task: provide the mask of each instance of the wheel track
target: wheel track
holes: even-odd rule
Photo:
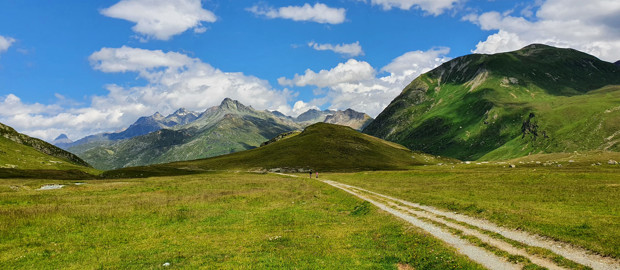
[[[500,227],[485,220],[473,218],[468,216],[440,210],[435,208],[414,203],[378,193],[358,187],[329,180],[323,179],[321,181],[371,203],[379,208],[400,218],[426,231],[457,249],[458,252],[467,256],[473,260],[490,269],[520,269],[523,265],[510,262],[503,258],[473,244],[442,227],[450,228],[459,231],[463,234],[477,238],[482,242],[504,251],[510,254],[525,257],[535,264],[550,269],[566,269],[551,260],[527,253],[524,249],[515,247],[503,240],[485,234],[481,231],[496,233],[508,239],[530,246],[542,248],[564,257],[569,260],[591,268],[604,270],[613,269],[620,270],[620,262],[614,259],[597,255],[583,249],[573,247],[565,243],[551,240],[524,232]],[[464,226],[456,222],[464,223],[469,226]],[[295,177],[295,175],[279,174]]]

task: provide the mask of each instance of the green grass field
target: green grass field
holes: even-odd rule
[[[609,165],[591,166],[591,162],[577,159],[573,162],[568,162],[571,155],[553,155],[551,156],[539,156],[539,160],[554,157],[561,161],[549,165],[537,164],[533,157],[517,163],[517,168],[509,168],[505,165],[485,164],[434,166],[421,167],[415,170],[398,172],[364,172],[344,174],[327,174],[325,178],[369,189],[373,191],[394,196],[406,200],[483,218],[507,227],[520,229],[576,245],[613,258],[620,258],[620,165]]]
[[[477,269],[481,268],[430,236],[398,220],[343,192],[315,180],[297,179],[270,174],[226,173],[209,173],[197,175],[136,179],[110,180],[86,180],[84,185],[74,185],[75,181],[6,179],[0,180],[0,269],[91,269],[95,268],[116,269],[158,269],[168,262],[171,268],[260,269],[271,268],[294,269],[396,269],[398,264],[408,265],[416,269]],[[56,190],[35,190],[44,184],[67,184],[64,188]]]

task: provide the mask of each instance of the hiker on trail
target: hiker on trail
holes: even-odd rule
[[[319,178],[319,174],[317,170],[316,175],[317,180]]]
[[[312,178],[312,171],[309,171],[309,178]]]

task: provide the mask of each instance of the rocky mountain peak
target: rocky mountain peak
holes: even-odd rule
[[[155,120],[166,118],[163,115],[158,112],[154,113],[151,117],[154,119],[157,119]]]
[[[64,134],[61,134],[53,140],[56,140],[54,141],[59,140],[68,139],[68,136],[67,135],[63,133]]]
[[[221,103],[219,107],[219,109],[233,111],[253,111],[252,107],[250,106],[246,106],[239,102],[239,101],[228,98],[225,98]]]
[[[365,113],[359,112],[349,108],[343,111],[339,110],[330,115],[328,115],[324,121],[326,123],[336,124],[348,126],[358,130],[362,129],[372,122],[373,119]]]
[[[74,142],[70,139],[68,137],[66,134],[61,134],[51,142],[53,143],[51,144],[61,147],[61,145],[65,145],[73,143]]]
[[[179,108],[178,110],[173,113],[173,115],[184,116],[191,113],[190,111],[189,111],[185,108]]]

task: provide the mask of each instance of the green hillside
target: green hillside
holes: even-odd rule
[[[571,49],[561,49],[543,45],[531,45],[517,51],[490,55],[475,54],[456,58],[417,78],[365,129],[365,133],[402,144],[414,150],[466,160],[492,160],[513,158],[533,154],[595,150],[620,151],[620,68],[611,63],[602,61],[590,55]]]
[[[429,155],[412,152],[403,146],[376,138],[356,131],[351,128],[332,124],[318,123],[308,127],[301,133],[269,144],[259,148],[206,159],[140,167],[128,168],[106,172],[105,176],[112,177],[141,176],[186,174],[208,170],[269,170],[296,171],[318,170],[320,172],[335,171],[390,170],[409,169],[416,165],[431,164],[452,161],[448,159],[440,159]]]
[[[86,173],[95,174],[98,172],[76,156],[41,140],[24,135],[5,125],[0,124],[0,177],[23,177],[27,176],[48,177],[61,175],[65,175],[72,179],[75,176],[84,177]],[[64,171],[61,173],[56,171]]]

